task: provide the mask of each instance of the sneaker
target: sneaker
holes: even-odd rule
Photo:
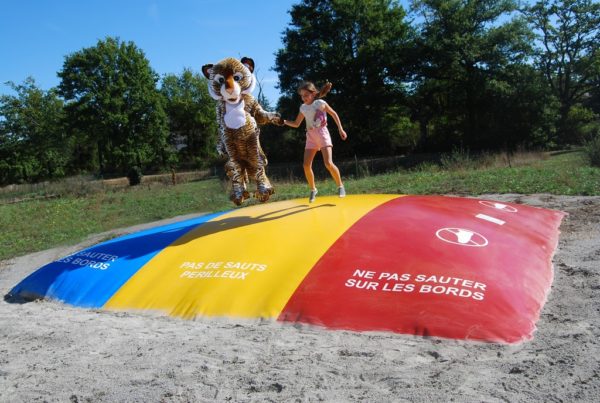
[[[309,202],[311,203],[315,201],[318,190],[316,189],[312,189],[314,190],[311,190],[309,198]]]
[[[344,186],[342,186],[338,188],[338,194],[340,198],[342,198],[346,196],[346,194]]]

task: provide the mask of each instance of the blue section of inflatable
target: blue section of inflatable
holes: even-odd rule
[[[10,294],[20,296],[28,299],[46,297],[60,300],[78,306],[93,308],[99,308],[134,274],[158,253],[188,232],[207,221],[225,213],[221,212],[150,229],[113,239],[55,261],[37,270],[12,289]]]

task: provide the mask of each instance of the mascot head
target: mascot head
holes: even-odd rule
[[[253,73],[254,69],[254,62],[251,58],[243,57],[241,61],[234,58],[227,58],[222,60],[216,64],[209,64],[202,66],[202,71],[205,77],[209,80],[208,89],[211,96],[216,100],[224,101],[230,104],[238,104],[241,100],[243,94],[250,94],[254,89],[256,85],[256,79]]]

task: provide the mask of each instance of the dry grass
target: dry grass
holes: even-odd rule
[[[511,155],[506,154],[508,153],[486,154],[482,159],[482,165],[487,168],[519,167],[526,166],[530,166],[547,159],[550,157],[549,152],[535,151],[519,151]]]
[[[84,196],[103,192],[129,188],[129,179],[125,177],[101,180],[96,180],[92,176],[80,175],[53,181],[49,181],[32,184],[27,184],[11,185],[0,188],[0,204],[9,204],[27,201],[52,198],[64,196]],[[209,178],[213,172],[206,170],[200,171],[184,172],[155,175],[147,175],[142,177],[141,186],[154,187],[158,185],[172,185],[185,183]]]

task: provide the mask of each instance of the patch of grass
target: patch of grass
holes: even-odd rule
[[[92,194],[83,197],[67,196],[56,199],[38,200],[0,206],[0,260],[60,245],[76,243],[95,233],[189,213],[218,211],[233,208],[220,181],[216,180],[205,181],[191,182],[175,186],[167,186],[157,183]]]
[[[218,178],[172,185],[160,182],[147,183],[132,187],[106,189],[80,196],[69,194],[59,198],[0,205],[0,260],[61,245],[76,243],[95,233],[190,213],[222,211],[235,208],[228,198],[228,189]],[[498,162],[489,162],[491,157],[469,168],[457,167],[452,170],[446,170],[435,164],[423,164],[413,171],[404,170],[375,176],[344,179],[348,194],[385,193],[410,194],[444,194],[475,195],[487,193],[546,193],[568,195],[600,195],[600,168],[591,167],[583,152],[572,152],[551,156],[545,154],[539,157],[520,157],[521,163],[511,163],[512,168],[503,163],[500,156],[494,157]],[[308,190],[305,181],[294,180],[289,182],[275,182],[276,192],[271,201],[308,197]],[[320,195],[336,194],[335,182],[330,179],[317,182]],[[253,198],[247,205],[256,204]],[[346,178],[348,173],[341,173]]]
[[[545,193],[569,195],[600,195],[600,169],[590,167],[580,153],[571,153],[532,161],[529,165],[514,167],[489,168],[444,170],[432,165],[424,165],[414,172],[405,171],[352,181],[347,187],[350,193],[390,193],[413,194],[446,194],[475,195],[487,193]]]

